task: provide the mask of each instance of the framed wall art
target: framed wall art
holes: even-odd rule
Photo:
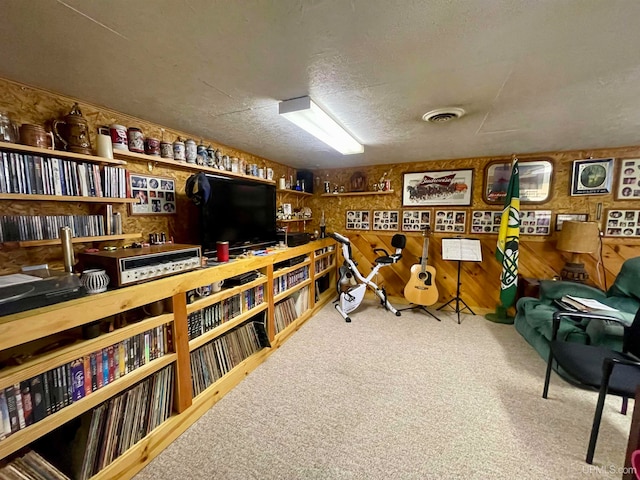
[[[405,173],[403,177],[403,206],[414,207],[419,206],[448,205],[452,206],[465,205],[471,205],[473,177],[473,168],[464,170],[433,171],[410,173]]]
[[[351,230],[370,230],[370,212],[366,210],[365,211],[357,210],[348,210],[346,213],[346,229]]]
[[[399,222],[399,211],[381,210],[379,211],[373,211],[373,230],[396,231],[398,230]]]
[[[431,210],[402,210],[402,231],[425,231],[426,227],[430,227],[431,214]]]
[[[465,233],[466,227],[466,218],[467,212],[462,210],[436,210],[435,215],[434,232],[461,233]]]
[[[131,215],[167,215],[176,213],[176,204],[175,181],[173,178],[154,176],[141,175],[136,173],[131,173],[129,181],[131,194],[131,198],[138,198],[139,202],[135,204],[131,204]]]
[[[621,159],[617,180],[615,200],[636,200],[640,199],[640,159]]]
[[[553,162],[549,159],[541,159],[539,160],[519,160],[520,199],[520,203],[543,203],[549,200],[551,196],[551,183],[553,168]],[[498,161],[489,163],[485,169],[483,188],[483,198],[485,203],[503,205],[506,195],[511,173],[511,161]]]
[[[640,237],[640,210],[628,210],[612,209],[607,212],[605,231],[605,236],[618,237]]]
[[[502,211],[494,210],[474,210],[471,214],[471,225],[470,229],[471,233],[498,234],[501,221]]]
[[[551,216],[552,212],[549,210],[536,210],[528,211],[522,210],[520,213],[520,233],[528,235],[549,235],[551,232]]]
[[[562,223],[565,221],[588,221],[588,214],[584,213],[579,214],[557,214],[555,224],[555,231],[560,231],[562,228]]]
[[[607,159],[599,159],[577,160],[573,162],[573,167],[571,181],[571,196],[584,195],[595,195],[611,193],[611,187],[612,181],[614,160],[611,158]]]

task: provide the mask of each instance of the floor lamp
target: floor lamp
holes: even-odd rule
[[[561,251],[571,252],[571,256],[570,260],[566,262],[561,271],[561,279],[577,282],[585,282],[590,277],[584,267],[584,263],[580,262],[579,255],[585,253],[592,253],[597,250],[599,243],[599,228],[596,222],[563,221],[556,248]]]

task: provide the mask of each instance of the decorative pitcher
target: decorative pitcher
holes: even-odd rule
[[[54,134],[63,145],[65,150],[76,153],[91,155],[92,153],[88,124],[82,115],[78,103],[74,103],[71,112],[65,116],[63,121],[54,120],[52,125]]]

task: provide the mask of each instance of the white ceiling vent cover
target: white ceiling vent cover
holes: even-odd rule
[[[466,113],[464,109],[456,107],[447,107],[433,110],[426,113],[422,116],[422,119],[427,122],[434,123],[441,123],[446,122],[457,119],[461,117]]]

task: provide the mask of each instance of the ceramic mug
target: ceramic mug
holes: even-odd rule
[[[180,161],[184,161],[185,159],[185,143],[179,140],[176,140],[173,144],[173,153],[174,159]]]
[[[31,146],[49,149],[53,149],[54,141],[53,133],[46,131],[43,126],[35,124],[22,124],[19,129],[20,139],[20,143]]]
[[[164,313],[165,304],[164,300],[159,300],[143,306],[142,308],[145,314],[153,317],[158,316]]]
[[[164,158],[169,159],[173,159],[174,157],[174,148],[172,143],[163,141],[160,144],[161,157]]]
[[[130,151],[138,153],[144,153],[144,137],[142,131],[138,128],[134,127],[130,127],[127,132],[128,142],[128,147]]]
[[[117,124],[113,124],[109,127],[112,143],[112,147],[115,149],[126,150],[128,149],[127,130],[125,126]]]
[[[157,156],[161,156],[161,151],[160,142],[158,139],[149,137],[145,139],[145,153],[148,155]]]
[[[212,292],[215,293],[220,292],[222,288],[224,281],[225,280],[221,280],[217,282],[214,282],[212,285]]]
[[[113,159],[113,147],[109,129],[108,127],[99,127],[98,130],[96,146],[97,155],[104,158]]]

